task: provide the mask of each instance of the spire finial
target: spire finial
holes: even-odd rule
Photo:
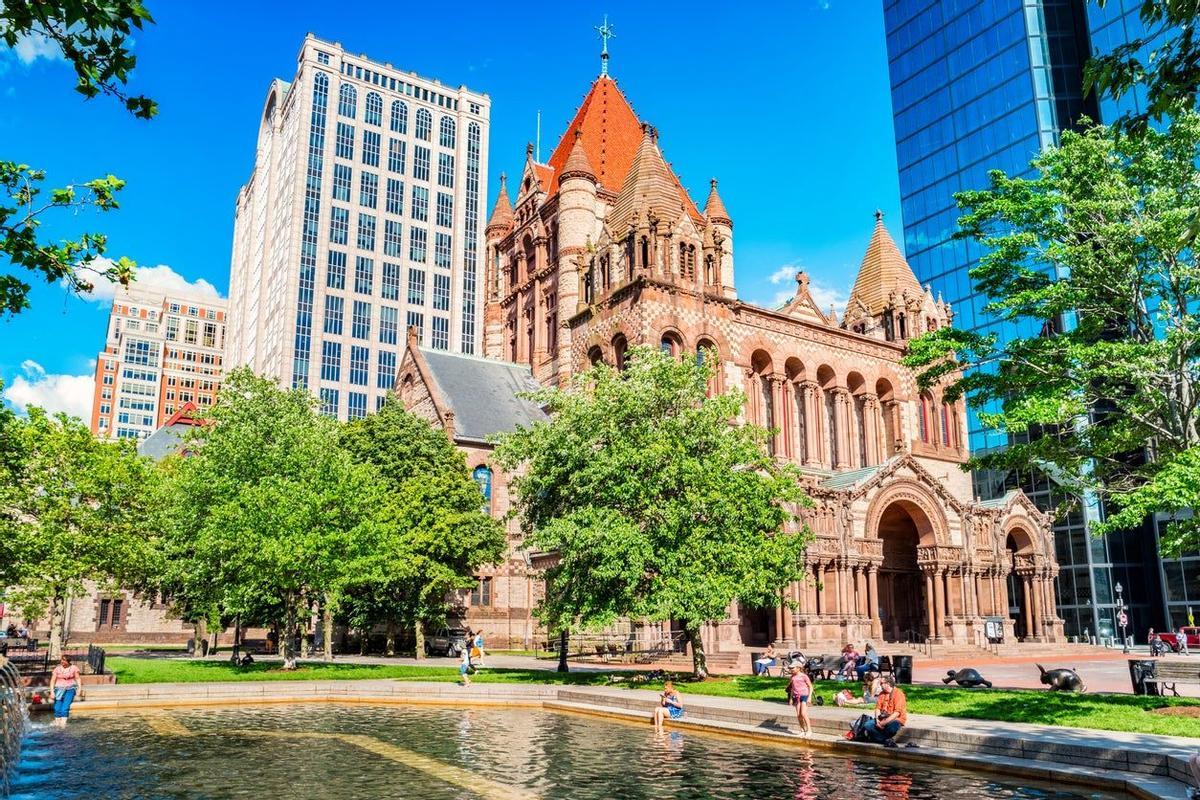
[[[884,212],[877,208],[874,214],[876,222],[881,222],[884,216]]]
[[[609,38],[615,38],[615,33],[613,28],[608,21],[607,15],[605,13],[603,22],[601,26],[596,26],[595,29],[598,33],[599,37],[602,41],[601,66],[601,76],[607,76],[609,55],[607,47]]]

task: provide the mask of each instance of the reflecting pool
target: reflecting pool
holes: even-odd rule
[[[691,732],[655,736],[650,725],[639,726],[575,715],[532,710],[316,704],[160,711],[131,711],[73,718],[66,730],[36,724],[24,747],[12,785],[12,800],[191,798],[288,800],[292,798],[418,798],[432,800],[628,799],[715,800],[748,799],[817,800],[821,798],[916,800],[920,798],[1109,798],[1113,795],[1020,785],[978,773],[850,759],[796,746],[773,746]]]

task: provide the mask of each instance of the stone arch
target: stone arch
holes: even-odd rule
[[[919,482],[909,479],[900,479],[887,484],[869,503],[866,518],[866,532],[868,537],[879,538],[880,523],[885,513],[891,506],[896,505],[911,517],[917,529],[922,547],[937,544],[948,545],[950,540],[948,522],[937,497]]]
[[[602,348],[598,345],[592,345],[587,352],[588,361],[591,366],[595,366],[604,362],[604,353]]]
[[[660,329],[658,345],[663,351],[669,353],[676,358],[680,358],[686,350],[686,341],[684,335],[674,325]]]
[[[804,380],[806,376],[806,369],[804,363],[798,358],[793,356],[786,359],[784,367],[785,374],[789,381],[794,382],[799,382]]]
[[[613,356],[613,365],[616,369],[621,370],[625,369],[627,355],[629,344],[628,339],[623,332],[618,332],[613,337],[611,341]]]

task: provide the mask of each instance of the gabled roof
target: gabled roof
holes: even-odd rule
[[[485,442],[495,434],[515,430],[518,426],[526,427],[549,418],[536,403],[518,395],[540,389],[540,384],[533,378],[530,366],[491,359],[461,355],[419,347],[417,351],[430,380],[434,382],[441,400],[449,406],[445,411],[453,412],[454,438]]]
[[[830,316],[818,306],[809,289],[809,277],[805,272],[799,271],[796,276],[797,290],[796,294],[778,310],[793,317],[824,325],[831,325]]]
[[[873,315],[883,311],[892,292],[908,289],[917,297],[924,291],[912,270],[884,225],[882,212],[877,211],[875,227],[852,290],[847,307],[851,307],[857,300]]]
[[[832,489],[847,489],[852,488],[858,484],[873,477],[885,464],[881,464],[848,471],[838,472],[822,480],[820,484],[823,488]]]
[[[198,409],[194,403],[188,402],[182,407],[149,436],[139,442],[137,446],[138,453],[155,461],[159,461],[168,456],[178,453],[186,434],[192,429],[203,424],[194,416]]]

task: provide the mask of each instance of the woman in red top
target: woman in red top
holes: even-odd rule
[[[64,654],[61,658],[59,665],[53,670],[49,688],[54,700],[54,712],[55,724],[59,727],[64,727],[69,716],[70,708],[78,692],[82,700],[82,694],[79,669],[71,663],[70,658]]]
[[[811,680],[802,668],[798,666],[792,666],[790,679],[791,701],[796,707],[798,721],[801,728],[801,735],[807,738],[811,735],[811,726],[808,714],[808,707],[813,688]]]

